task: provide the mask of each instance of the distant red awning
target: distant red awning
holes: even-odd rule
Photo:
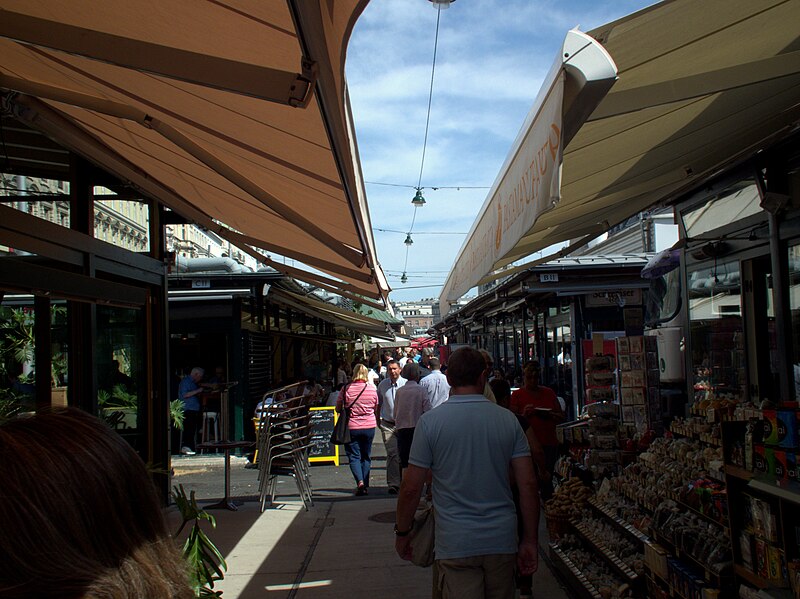
[[[428,337],[420,337],[412,339],[411,347],[415,349],[421,349],[427,347],[433,347],[438,344],[438,340],[434,338]]]

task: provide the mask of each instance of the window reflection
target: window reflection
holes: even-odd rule
[[[144,424],[141,410],[144,405],[144,363],[145,357],[142,321],[143,315],[139,309],[104,306],[97,306],[97,325],[98,337],[95,355],[98,386],[98,408],[101,416],[132,443],[136,447],[136,433],[138,428]]]
[[[710,197],[701,205],[681,215],[688,238],[695,237],[719,227],[720,223],[735,222],[757,213],[761,212],[760,196],[754,179],[745,179],[727,188],[717,195]]]
[[[31,296],[25,301],[9,295],[5,294],[0,305],[0,418],[7,417],[21,411],[29,411],[35,409],[35,385],[34,358],[35,354],[34,331],[34,313]]]
[[[34,296],[27,294],[4,293],[0,291],[0,388],[0,419],[21,412],[34,410],[36,406],[36,349]],[[63,407],[68,405],[68,380],[69,336],[67,304],[65,300],[53,300],[50,304],[50,401],[53,406]]]
[[[794,354],[792,361],[795,390],[795,397],[800,399],[800,245],[793,245],[788,248],[789,282],[789,298]]]
[[[743,400],[746,395],[746,359],[744,345],[740,269],[737,260],[691,271],[688,286],[694,398],[695,402],[718,399]]]

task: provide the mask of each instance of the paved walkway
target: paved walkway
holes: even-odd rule
[[[312,468],[312,484],[315,490],[315,505],[308,511],[304,511],[291,478],[283,482],[276,507],[261,513],[255,500],[257,471],[244,469],[244,458],[232,458],[232,496],[246,499],[237,512],[214,510],[218,528],[206,531],[229,562],[226,577],[217,587],[226,599],[245,599],[266,597],[319,599],[338,598],[423,599],[431,596],[431,569],[417,567],[400,559],[394,552],[393,524],[396,499],[380,486],[384,481],[385,452],[379,440],[375,445],[373,486],[368,497],[353,497],[353,481],[347,466],[317,465]],[[183,484],[187,490],[195,490],[199,499],[203,500],[221,497],[222,457],[195,456],[175,459],[174,484]],[[543,599],[566,599],[568,595],[551,572],[545,561],[540,560],[540,569],[534,579],[534,596]],[[176,513],[172,508],[168,514],[171,522],[176,523]],[[546,548],[546,533],[543,529],[540,538]]]

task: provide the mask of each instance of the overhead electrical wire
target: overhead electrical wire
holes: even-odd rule
[[[379,182],[365,181],[365,184],[407,188],[416,190],[429,189],[436,191],[442,189],[453,189],[457,190],[466,189],[490,189],[490,186],[468,186],[464,185],[450,186],[429,186],[421,187],[407,184],[403,184],[383,182]]]
[[[440,22],[441,10],[437,10],[437,15],[433,55],[426,120],[425,130],[419,175],[416,189],[419,195],[423,174],[430,120],[435,73],[436,60],[438,45],[438,39]],[[403,271],[404,273],[401,282],[405,283],[409,251],[412,243],[411,236],[415,222],[417,211],[422,204],[413,203],[414,209],[411,225],[407,234],[405,258]]]
[[[464,232],[440,231],[420,231],[415,234],[418,235],[424,235],[428,234],[433,235],[465,235],[468,233]],[[374,231],[394,233],[403,234],[408,234],[405,231],[381,228],[374,227],[373,229]]]

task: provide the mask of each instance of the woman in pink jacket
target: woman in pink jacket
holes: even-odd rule
[[[378,399],[376,387],[368,382],[368,369],[362,364],[357,364],[354,369],[352,382],[348,384],[340,391],[335,410],[340,413],[345,408],[350,411],[349,425],[351,442],[345,445],[351,471],[355,479],[357,486],[355,494],[361,496],[368,494],[369,480],[369,473],[371,465],[371,452],[375,429],[378,424]]]

